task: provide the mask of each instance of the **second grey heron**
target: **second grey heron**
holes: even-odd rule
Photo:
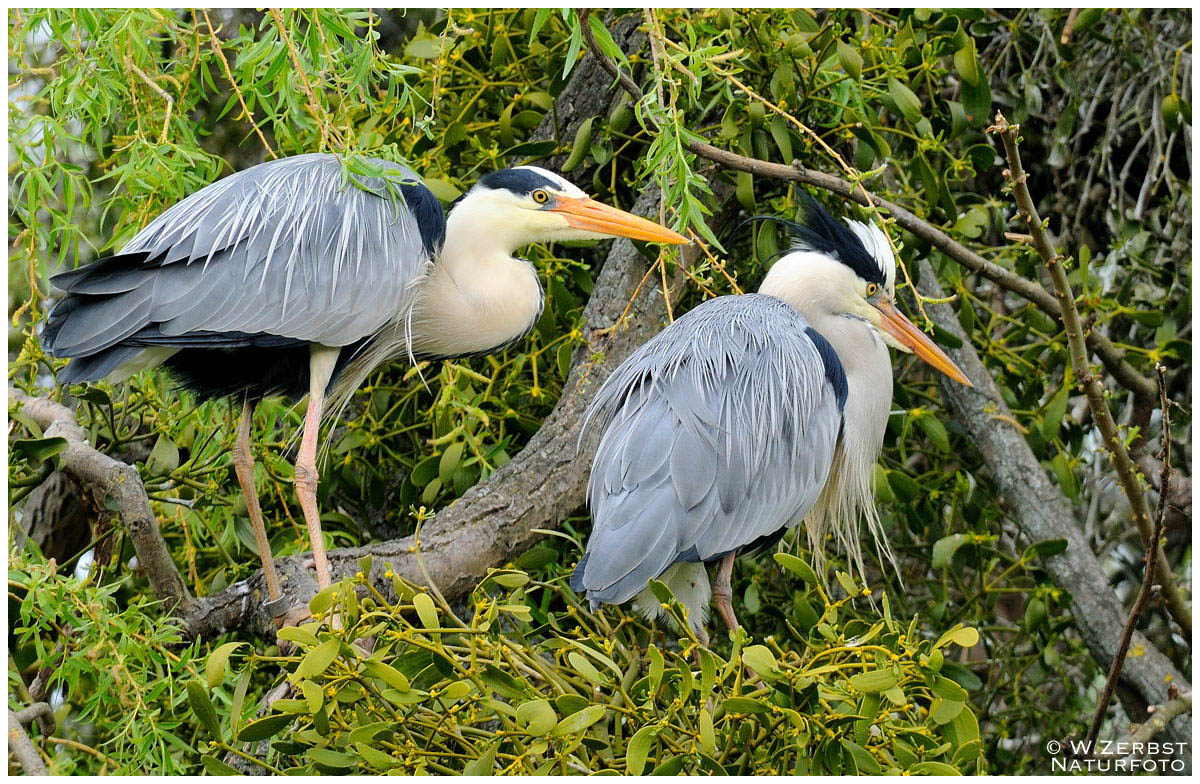
[[[736,555],[773,546],[789,528],[804,521],[812,551],[819,556],[830,533],[862,570],[857,526],[863,517],[875,541],[887,550],[874,501],[872,481],[890,409],[893,380],[888,345],[912,353],[958,382],[971,383],[946,354],[894,307],[895,259],[885,235],[874,223],[838,222],[810,198],[803,197],[803,220],[798,223],[770,217],[792,231],[796,245],[772,266],[757,294],[712,298],[678,319],[632,354],[602,385],[588,411],[585,426],[602,432],[590,476],[587,496],[595,526],[570,583],[596,606],[637,599],[634,606],[650,619],[663,610],[646,584],[660,577],[688,610],[689,622],[706,642],[703,626],[710,596],[731,632],[738,625],[731,603],[730,577]],[[717,563],[715,584],[710,585],[705,565]]]
[[[267,162],[228,176],[172,206],[143,229],[116,254],[51,279],[68,294],[50,311],[42,339],[52,355],[73,359],[59,375],[60,383],[123,379],[137,370],[162,364],[201,398],[241,396],[242,412],[233,460],[262,562],[270,602],[282,595],[255,488],[250,438],[254,404],[265,395],[309,396],[295,469],[295,488],[311,541],[318,587],[331,584],[316,496],[318,431],[328,398],[337,410],[375,367],[396,356],[447,358],[499,351],[526,335],[542,311],[543,295],[534,266],[512,255],[517,248],[540,242],[613,236],[680,245],[689,240],[659,225],[592,200],[571,183],[541,167],[524,166],[488,173],[445,216],[437,199],[411,170],[388,161],[371,161],[398,179],[374,177],[348,183],[341,163],[331,154],[307,154]]]

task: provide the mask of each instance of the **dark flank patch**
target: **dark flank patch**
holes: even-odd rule
[[[494,189],[506,189],[519,196],[524,196],[540,188],[556,189],[559,185],[548,178],[528,169],[512,168],[491,172],[480,179],[477,184],[484,187]]]
[[[824,365],[826,377],[834,392],[839,411],[843,411],[848,394],[848,384],[843,365],[831,344],[821,334],[811,327],[807,327],[806,333],[814,345],[821,357]]]
[[[298,400],[309,392],[310,343],[262,335],[262,345],[247,340],[244,345],[200,348],[194,343],[168,358],[164,364],[174,379],[201,401],[244,394],[253,400],[276,395]],[[365,340],[342,348],[329,384],[328,390]]]

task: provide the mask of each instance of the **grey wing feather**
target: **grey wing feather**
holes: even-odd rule
[[[171,207],[142,230],[115,257],[56,277],[54,282],[78,300],[47,326],[48,345],[58,356],[84,356],[111,346],[152,325],[163,339],[198,332],[262,333],[333,346],[347,345],[376,332],[389,321],[399,317],[412,293],[410,285],[422,275],[444,237],[444,217],[435,198],[422,186],[391,199],[373,179],[367,183],[375,192],[344,181],[342,166],[333,155],[309,154],[271,161],[224,178]],[[404,179],[420,183],[414,172],[393,163],[374,162],[397,170]]]
[[[798,523],[816,501],[828,477],[841,425],[841,404],[822,357],[799,313],[781,301],[761,294],[711,299],[682,317],[628,358],[603,385],[588,412],[585,427],[603,429],[587,492],[594,524],[585,559],[572,581],[596,602],[619,603],[629,599],[674,563],[684,560],[707,561]]]

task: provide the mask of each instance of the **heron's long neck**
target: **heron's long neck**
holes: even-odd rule
[[[874,471],[883,442],[891,404],[893,379],[889,352],[882,340],[866,322],[854,317],[817,312],[803,314],[812,326],[830,342],[842,363],[847,377],[848,394],[843,411],[843,424],[829,478],[818,500],[805,521],[816,560],[823,563],[822,547],[830,533],[861,574],[863,568],[859,532],[860,521],[864,519],[880,554],[892,555],[883,533],[874,501]]]
[[[514,241],[507,227],[490,226],[466,200],[448,216],[445,245],[418,292],[412,313],[412,348],[417,355],[456,356],[489,351],[518,338],[531,328],[541,309],[542,293],[536,273],[529,263],[513,257]]]

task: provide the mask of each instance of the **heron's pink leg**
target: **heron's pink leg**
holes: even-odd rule
[[[270,545],[266,532],[254,478],[254,462],[251,443],[251,433],[253,409],[248,398],[244,400],[237,438],[232,455],[235,472],[243,493],[249,518],[262,564],[269,601],[273,602],[279,599],[281,595],[279,579],[274,566]]]
[[[340,349],[313,345],[310,356],[310,385],[309,400],[300,447],[295,466],[295,487],[310,537],[317,576],[318,590],[328,587],[332,582],[324,544],[316,495],[318,483],[317,458],[318,437],[326,388],[333,371]]]
[[[733,551],[724,556],[719,563],[714,584],[712,590],[712,595],[715,606],[731,633],[739,627],[731,602],[732,595],[731,586],[731,579],[732,571],[737,552]]]

